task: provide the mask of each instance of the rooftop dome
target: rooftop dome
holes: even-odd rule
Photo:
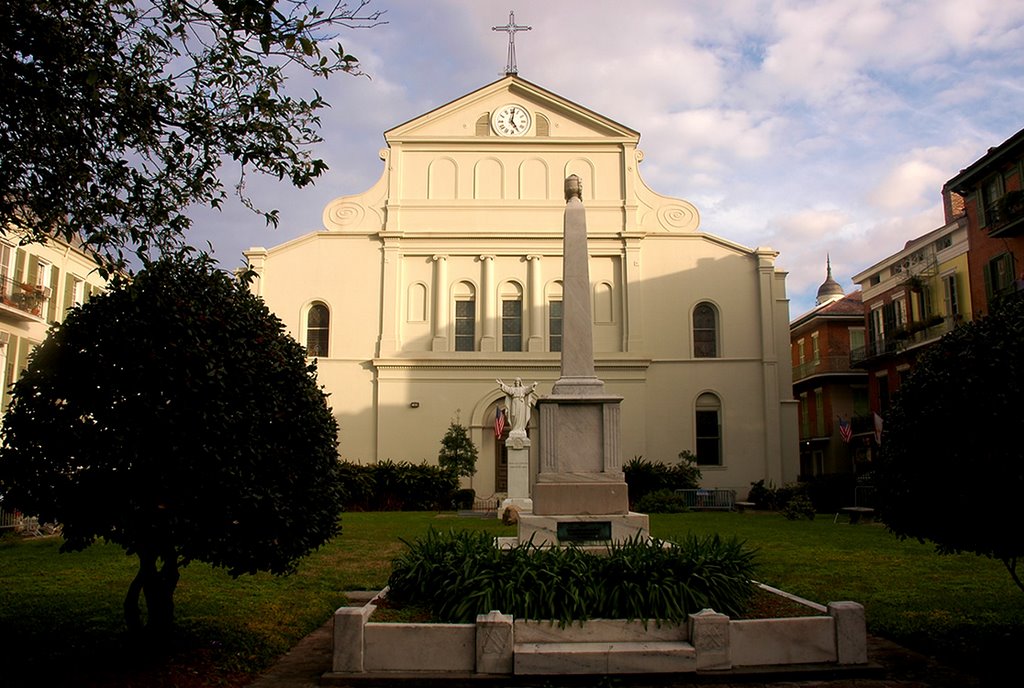
[[[816,305],[821,305],[834,300],[841,298],[845,295],[844,291],[841,285],[833,279],[831,269],[830,258],[827,254],[827,275],[826,280],[822,283],[817,292]]]

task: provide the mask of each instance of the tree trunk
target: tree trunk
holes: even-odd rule
[[[145,630],[151,633],[161,634],[169,631],[173,623],[173,596],[179,577],[179,571],[176,553],[172,549],[161,557],[146,551],[140,551],[139,556],[140,564],[138,573],[130,584],[124,603],[125,622],[130,633]],[[144,594],[147,619],[144,623],[139,596]],[[157,569],[158,558],[162,560],[162,567]]]

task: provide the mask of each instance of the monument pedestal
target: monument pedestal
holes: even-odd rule
[[[565,546],[571,544],[586,547],[603,547],[638,537],[649,538],[649,520],[647,515],[629,512],[628,489],[621,467],[619,428],[621,396],[602,394],[554,394],[538,400],[539,434],[539,473],[533,487],[533,514],[520,514],[518,536],[519,543],[531,541],[537,546]]]
[[[521,544],[532,540],[534,545],[543,547],[575,545],[585,548],[604,548],[613,543],[619,543],[639,537],[643,539],[649,538],[649,519],[647,514],[630,512],[623,514],[574,514],[552,515],[523,514],[519,515],[518,540]]]

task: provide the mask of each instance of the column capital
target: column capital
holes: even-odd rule
[[[431,260],[436,262],[439,261],[443,261],[447,260],[448,256],[447,254],[436,254],[431,257]]]
[[[489,261],[492,261],[497,257],[493,254],[483,254],[479,255],[479,257],[480,262],[491,260]]]

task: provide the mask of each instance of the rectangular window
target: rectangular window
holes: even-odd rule
[[[561,300],[555,301],[549,301],[549,317],[548,322],[549,344],[549,351],[558,352],[562,350],[563,303]]]
[[[803,365],[806,359],[805,354],[805,349],[804,342],[805,340],[801,338],[797,340],[797,344],[798,364]]]
[[[502,305],[502,351],[522,351],[522,300],[503,300]]]
[[[893,300],[894,323],[897,329],[905,327],[907,324],[907,313],[905,300],[901,298]]]
[[[815,424],[815,435],[819,437],[825,436],[824,398],[822,388],[817,388],[814,390],[815,398],[815,409],[816,413]]]
[[[981,186],[981,219],[981,225],[983,226],[997,222],[997,213],[996,204],[1003,194],[1002,176],[997,174],[992,176],[984,181]]]
[[[806,392],[800,394],[799,402],[800,416],[800,434],[801,438],[808,438],[810,435],[809,412],[808,396]]]
[[[884,350],[882,345],[885,334],[885,321],[883,315],[883,307],[877,307],[872,309],[869,321],[871,340],[873,347],[873,353],[880,353]]]
[[[882,374],[876,376],[879,394],[879,405],[880,413],[884,416],[889,406],[890,396],[888,374]]]
[[[719,415],[719,410],[696,410],[696,443],[697,465],[709,466],[714,465],[721,465],[721,445]]]
[[[865,343],[865,336],[864,329],[861,327],[852,328],[849,328],[850,350],[855,351],[864,347]]]
[[[1013,279],[1014,272],[1013,267],[1013,255],[1007,252],[994,257],[983,268],[987,296],[990,301],[994,301],[1003,296],[1012,292],[1015,286]]]
[[[820,363],[819,333],[816,332],[811,335],[812,357],[813,362],[816,364]]]
[[[868,390],[866,385],[851,385],[851,389],[853,401],[853,414],[856,416],[865,416],[869,414],[869,399]]]
[[[13,264],[14,248],[5,242],[0,242],[0,290],[2,290],[2,300],[6,302],[10,301],[14,292],[13,269]]]
[[[475,351],[475,299],[462,299],[455,302],[455,351]]]
[[[956,274],[954,273],[943,278],[943,283],[945,307],[945,312],[947,316],[952,317],[959,315],[959,300],[958,296]]]

